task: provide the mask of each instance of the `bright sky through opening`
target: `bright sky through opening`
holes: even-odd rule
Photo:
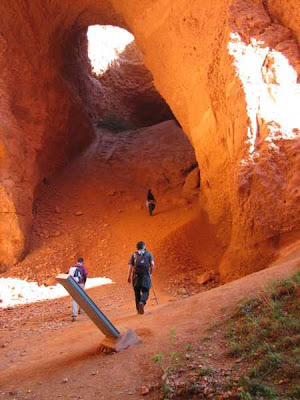
[[[103,74],[108,68],[119,56],[119,54],[123,52],[128,44],[134,40],[134,36],[125,30],[114,26],[105,26],[95,25],[89,27],[87,35],[88,39],[88,55],[92,67],[92,71],[98,76]]]

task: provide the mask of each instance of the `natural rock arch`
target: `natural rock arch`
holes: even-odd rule
[[[299,34],[281,5],[286,4],[288,13],[293,3],[294,21],[300,10],[295,1],[274,2],[271,8],[268,1],[240,0],[190,2],[161,0],[157,2],[128,0],[100,1],[96,0],[68,1],[6,1],[0,4],[2,18],[0,39],[1,103],[1,181],[0,264],[6,266],[16,263],[26,251],[26,242],[31,225],[31,210],[35,187],[43,178],[61,166],[69,157],[82,149],[91,139],[89,118],[76,89],[65,77],[68,50],[80,31],[93,24],[109,24],[128,28],[135,36],[138,44],[144,55],[146,65],[153,74],[156,87],[166,100],[192,142],[201,168],[201,192],[200,205],[206,211],[211,222],[220,226],[217,234],[227,249],[220,266],[223,281],[263,268],[274,254],[282,233],[299,229],[300,214],[299,187],[299,121],[292,117],[293,124],[285,124],[285,116],[279,113],[278,105],[282,103],[285,87],[293,91],[293,104],[299,97],[297,82],[300,58],[296,38]],[[288,81],[282,78],[288,71]],[[253,68],[247,69],[248,64],[253,62]]]

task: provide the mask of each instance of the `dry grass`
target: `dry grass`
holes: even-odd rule
[[[250,299],[241,304],[236,313],[227,325],[226,337],[229,343],[229,355],[239,358],[251,367],[248,372],[248,376],[244,377],[240,382],[243,389],[240,398],[245,400],[258,399],[300,399],[300,388],[298,384],[300,377],[300,272],[288,279],[275,283],[257,298]]]

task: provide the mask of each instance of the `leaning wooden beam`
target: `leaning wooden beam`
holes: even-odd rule
[[[132,330],[128,330],[122,335],[118,330],[108,319],[85,292],[69,274],[59,274],[56,278],[59,283],[63,285],[63,286],[84,311],[97,327],[105,336],[105,337],[101,344],[102,346],[115,351],[121,351],[134,344],[141,342],[141,340]]]

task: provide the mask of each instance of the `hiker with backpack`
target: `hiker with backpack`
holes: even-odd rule
[[[136,307],[138,314],[144,314],[144,308],[146,304],[147,300],[149,296],[149,291],[151,287],[151,276],[154,270],[154,259],[152,254],[146,250],[146,244],[141,241],[136,244],[137,251],[131,254],[129,261],[128,279],[128,283],[132,283],[134,288]]]
[[[154,209],[155,209],[156,205],[156,201],[151,189],[149,189],[147,195],[147,206],[149,210],[149,214],[151,217]]]
[[[81,257],[77,259],[77,264],[74,265],[69,268],[68,274],[73,277],[73,278],[78,284],[82,289],[84,289],[88,274],[87,268],[83,265],[84,260]],[[72,322],[76,322],[76,318],[81,312],[81,310],[74,299],[72,299]]]

